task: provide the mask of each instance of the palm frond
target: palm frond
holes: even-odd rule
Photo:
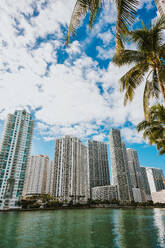
[[[143,82],[145,74],[148,70],[148,65],[144,64],[137,64],[126,73],[120,80],[120,90],[124,92],[125,92],[124,103],[124,105],[126,105],[128,100],[131,101],[132,101],[134,94],[135,89]]]
[[[135,63],[139,63],[142,62],[143,64],[146,59],[146,54],[135,50],[123,50],[119,55],[117,54],[114,55],[112,59],[113,62],[119,66],[121,66],[127,64]]]
[[[136,11],[139,3],[139,0],[116,0],[117,15],[116,28],[116,53],[119,54],[123,51],[122,34],[123,34],[128,31],[128,26],[132,24],[135,20],[136,15]]]
[[[74,8],[71,18],[68,30],[67,39],[67,46],[69,42],[69,40],[71,35],[74,34],[76,29],[80,22],[82,18],[83,17],[84,17],[89,9],[90,4],[90,0],[86,0],[82,1],[83,0],[77,0],[77,1]]]
[[[148,119],[143,121],[138,124],[137,128],[138,132],[143,131],[143,138],[148,140],[151,145],[154,144],[156,144],[158,150],[160,155],[164,154],[165,148],[165,108],[163,105],[159,104],[156,105],[151,107],[148,114]]]
[[[140,51],[149,51],[147,52],[156,51],[160,52],[159,51],[160,47],[163,43],[164,39],[163,38],[163,32],[162,32],[165,28],[165,18],[163,17],[156,20],[148,30],[145,25],[142,29],[138,29],[131,32],[130,33],[131,40],[137,44]]]
[[[68,45],[70,37],[70,36],[74,34],[76,29],[79,25],[81,21],[85,16],[89,10],[90,14],[90,17],[89,22],[91,29],[92,27],[92,25],[98,13],[100,8],[102,8],[103,4],[104,4],[104,0],[77,0],[77,1],[74,8],[70,22],[68,30],[67,39],[67,45]]]

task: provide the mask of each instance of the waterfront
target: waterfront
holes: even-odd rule
[[[3,248],[70,248],[139,248],[161,248],[165,247],[165,209],[141,209],[133,210],[111,209],[88,209],[83,210],[70,210],[42,211],[20,212],[10,212],[6,213],[2,212],[0,214],[0,247]]]

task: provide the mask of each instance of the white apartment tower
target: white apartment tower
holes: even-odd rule
[[[146,171],[147,167],[142,167],[144,166],[140,167],[141,171],[141,173],[143,180],[143,184],[147,199],[148,200],[152,200],[151,197],[151,192],[150,188],[147,174],[147,169]]]
[[[9,114],[5,122],[5,126],[3,131],[0,149],[0,209],[14,208],[18,208],[18,202],[19,198],[22,194],[23,189],[24,185],[25,173],[29,157],[30,150],[31,146],[33,127],[33,123],[32,116],[24,110],[18,110],[13,114]]]
[[[110,136],[110,149],[111,161],[112,175],[113,185],[116,185],[118,190],[118,196],[120,201],[131,201],[130,195],[128,182],[127,171],[125,163],[126,156],[125,158],[123,151],[123,147],[121,139],[120,130],[115,129],[111,129]]]
[[[132,189],[131,178],[130,170],[129,168],[128,159],[126,147],[124,142],[122,142],[122,146],[123,156],[126,172],[127,180],[129,195],[129,197],[130,201],[134,200],[134,193]]]
[[[46,194],[48,194],[53,195],[53,191],[54,175],[54,161],[49,161],[47,168],[47,173],[46,188]]]
[[[88,185],[87,177],[88,173],[87,170],[87,149],[81,142],[79,138],[69,136],[65,136],[62,138],[56,140],[55,147],[54,171],[54,183],[53,192],[54,196],[60,199],[68,202],[72,199],[74,203],[75,202],[87,201],[88,195]]]
[[[138,157],[137,151],[133,149],[129,148],[127,148],[127,150],[128,166],[130,174],[131,184],[133,191],[134,196],[135,194],[135,192],[139,194],[140,191],[141,193],[141,197],[142,201],[146,201],[146,195],[143,183],[143,178],[142,176],[139,162]]]
[[[89,174],[88,172],[89,179],[88,177],[89,183],[90,192],[93,187],[95,187],[109,185],[110,185],[109,167],[107,149],[107,144],[104,143],[99,141],[88,141],[87,146],[87,156],[88,168]]]
[[[48,156],[46,155],[33,155],[35,156],[31,156],[27,167],[25,184],[24,188],[24,192],[23,195],[31,195],[44,194],[48,193],[45,191],[49,191],[48,188],[50,188],[50,174],[49,176],[50,170],[50,166],[52,161],[50,161]]]

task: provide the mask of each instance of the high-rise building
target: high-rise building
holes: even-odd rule
[[[107,144],[97,141],[88,141],[87,144],[87,156],[88,166],[89,176],[88,181],[89,179],[89,184],[90,192],[93,187],[101,186],[110,185],[109,167],[107,149]]]
[[[23,188],[24,187],[25,173],[29,157],[30,150],[31,146],[33,127],[33,123],[32,116],[24,110],[18,110],[13,114],[9,114],[5,122],[5,126],[3,131],[1,144],[0,149],[0,208],[14,208],[18,207],[17,205],[19,198],[22,194]]]
[[[151,193],[149,183],[147,174],[146,167],[140,167],[141,171],[141,173],[143,180],[143,184],[147,199],[148,200],[152,200],[151,197]]]
[[[79,138],[68,136],[56,140],[55,147],[54,171],[54,183],[53,192],[54,196],[62,200],[67,201],[73,200],[75,202],[87,201],[88,195],[88,181],[87,177],[88,173],[87,168],[87,149],[81,142]]]
[[[127,152],[128,164],[130,175],[131,180],[132,188],[140,188],[141,184],[141,183],[140,179],[141,175],[140,167],[138,158],[137,151],[133,149],[129,148],[127,148]]]
[[[129,187],[128,184],[127,173],[125,163],[125,158],[123,154],[123,148],[121,139],[120,130],[115,129],[111,129],[110,136],[110,149],[111,161],[112,175],[113,185],[117,185],[118,191],[118,196],[120,201],[130,201]]]
[[[129,148],[127,148],[128,167],[129,168],[130,176],[132,187],[133,188],[139,188],[141,193],[141,197],[143,201],[147,201],[146,196],[143,184],[143,179],[141,173],[140,165],[139,163],[137,151],[133,149]]]
[[[149,167],[146,167],[146,171],[148,179],[150,189],[151,193],[154,192],[160,191],[164,189],[164,185],[163,180],[164,179],[163,172],[161,169]]]
[[[49,161],[47,169],[47,174],[46,189],[46,194],[48,194],[52,195],[53,194],[53,190],[54,174],[54,161]]]
[[[155,0],[155,3],[160,14],[162,17],[164,15],[165,17],[165,0]]]
[[[126,171],[127,181],[129,194],[129,198],[132,202],[134,199],[132,188],[131,178],[128,162],[127,151],[125,145],[125,144],[123,141],[122,144],[123,157]]]
[[[51,161],[50,161],[48,156],[44,155],[33,155],[35,156],[31,156],[29,162],[27,166],[25,182],[24,190],[23,195],[29,195],[46,194],[46,187],[49,182],[48,172]]]

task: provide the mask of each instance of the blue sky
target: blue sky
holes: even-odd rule
[[[145,143],[141,134],[137,133],[136,126],[143,118],[142,99],[143,85],[138,88],[133,102],[125,107],[123,105],[123,95],[120,93],[118,79],[130,68],[126,66],[119,68],[110,62],[115,50],[115,24],[116,12],[113,4],[107,4],[101,12],[95,23],[91,32],[88,25],[88,15],[81,24],[73,38],[72,36],[70,46],[66,48],[66,41],[67,29],[71,15],[75,2],[75,0],[28,0],[17,1],[5,0],[1,0],[0,7],[0,14],[1,18],[0,25],[0,51],[1,55],[0,68],[0,136],[2,132],[4,121],[8,113],[12,113],[17,109],[25,109],[32,113],[35,120],[35,127],[32,148],[32,154],[48,154],[53,160],[54,150],[54,143],[55,139],[67,134],[73,135],[81,138],[85,144],[87,139],[93,139],[108,142],[110,128],[119,128],[127,147],[137,149],[141,165],[158,167],[164,169],[165,163],[165,157],[158,155],[156,148]],[[142,19],[146,25],[157,15],[154,1],[149,0],[142,1],[139,7],[137,20],[132,28],[140,27]],[[129,44],[130,48],[135,49],[135,44]]]

